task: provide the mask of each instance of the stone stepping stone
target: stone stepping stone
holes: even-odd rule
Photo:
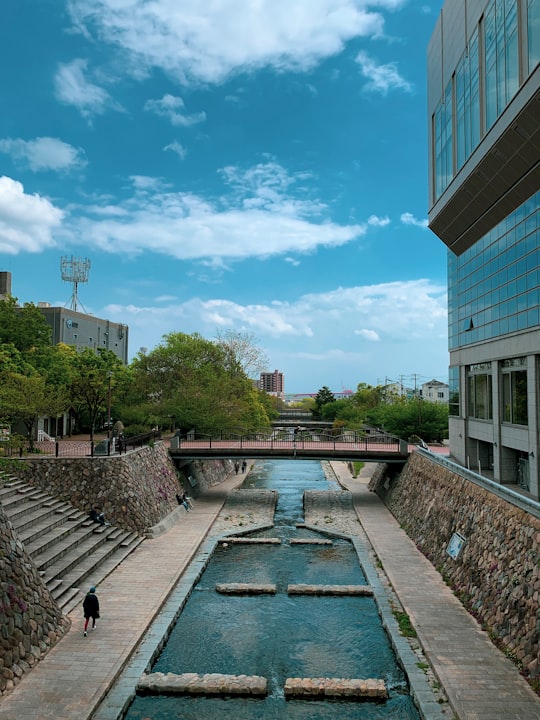
[[[287,678],[284,687],[284,691],[286,699],[303,698],[315,698],[319,699],[330,698],[335,698],[357,700],[363,700],[384,701],[389,697],[384,680],[380,679],[358,679],[336,678]]]
[[[292,584],[287,586],[287,591],[289,595],[324,595],[347,596],[373,596],[373,591],[372,586],[354,585],[321,585],[299,584]]]
[[[290,545],[322,545],[329,546],[333,545],[333,541],[328,539],[290,539]]]
[[[188,673],[180,674],[156,672],[142,675],[137,684],[138,693],[157,694],[182,694],[205,695],[232,695],[265,696],[267,692],[267,679],[261,676],[229,675],[217,673],[200,674],[196,673]]]
[[[249,595],[272,594],[276,594],[276,585],[274,584],[234,583],[218,583],[215,588],[217,592],[224,594],[235,595]]]
[[[280,538],[252,538],[236,537],[232,537],[225,540],[221,541],[221,545],[234,544],[273,544],[277,545],[282,543]]]

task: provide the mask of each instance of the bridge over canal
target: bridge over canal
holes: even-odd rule
[[[270,431],[241,434],[227,433],[202,434],[188,433],[186,437],[172,437],[170,443],[170,454],[173,460],[240,458],[302,459],[358,461],[366,462],[405,463],[413,447],[406,442],[385,433],[365,435],[350,430],[335,436],[329,433],[308,431],[299,432],[274,430]]]

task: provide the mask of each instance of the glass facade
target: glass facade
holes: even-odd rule
[[[468,377],[468,415],[478,419],[491,420],[493,417],[492,402],[492,386],[491,363],[482,363],[470,366]]]
[[[540,0],[528,0],[527,13],[528,35],[528,70],[530,74],[540,61]]]
[[[459,381],[459,366],[451,366],[449,369],[449,415],[454,416],[460,416],[460,404]]]
[[[492,126],[519,88],[519,56],[518,33],[518,0],[493,0],[487,7],[484,21],[485,75],[486,125],[488,129]]]
[[[448,302],[449,350],[494,338],[517,331],[537,327],[540,323],[540,192],[537,192],[517,209],[460,256],[448,251]]]
[[[503,422],[508,423],[526,426],[528,422],[527,399],[527,358],[516,358],[503,361],[502,372]]]
[[[432,118],[434,182],[434,198],[439,198],[466,161],[518,91],[525,77],[520,77],[520,61],[528,74],[533,71],[540,58],[540,0],[492,0],[488,4],[483,18],[472,34],[450,82],[449,82]],[[522,11],[525,18],[523,36],[519,20]]]
[[[478,31],[475,31],[470,41],[468,49],[462,58],[455,72],[456,129],[456,155],[457,171],[461,168],[480,142],[480,131],[479,54]]]

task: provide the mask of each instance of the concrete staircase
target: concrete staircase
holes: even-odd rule
[[[134,533],[111,526],[102,526],[91,521],[86,514],[66,502],[61,501],[22,481],[8,477],[0,487],[0,503],[26,550],[36,565],[46,585],[64,613],[68,613],[81,601],[91,585],[96,585],[133,551],[145,538]]]

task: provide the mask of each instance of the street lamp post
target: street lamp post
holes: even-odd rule
[[[111,386],[112,372],[108,372],[108,392],[107,415],[107,439],[110,439],[111,431]]]

